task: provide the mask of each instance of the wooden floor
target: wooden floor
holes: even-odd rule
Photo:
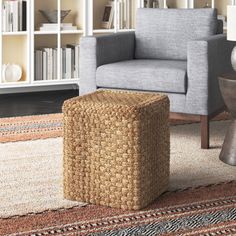
[[[62,111],[62,105],[65,100],[73,97],[78,96],[78,90],[63,90],[65,91],[42,92],[32,93],[16,94],[0,95],[0,118],[7,117],[21,116],[32,115],[47,114],[54,113],[58,113]]]

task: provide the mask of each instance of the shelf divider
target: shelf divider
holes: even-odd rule
[[[3,35],[2,28],[2,4],[3,4],[2,0],[0,0],[0,14],[1,12],[0,17],[0,53],[1,51],[0,60],[0,84],[1,84],[3,83],[2,78],[2,65],[3,57],[2,59],[3,55],[2,40]]]
[[[62,49],[61,40],[61,22],[62,24],[61,19],[61,0],[57,0],[58,17],[58,26],[57,43],[57,76],[58,78],[56,79],[60,80],[62,79],[61,70],[60,71],[61,63],[61,47]]]
[[[27,0],[27,24],[26,28],[27,32],[27,69],[26,76],[26,80],[29,84],[31,81],[31,68],[32,70],[31,63],[31,42],[32,44],[31,39],[31,20],[28,19],[31,19],[31,3],[32,1]]]
[[[37,0],[33,0],[31,1],[30,14],[31,14],[30,17],[31,21],[30,30],[30,38],[31,44],[30,42],[31,54],[30,52],[31,58],[30,57],[31,64],[30,83],[33,84],[35,77],[34,79],[35,72],[34,74],[35,68],[35,60],[34,55],[35,39],[34,33],[35,27],[35,1]]]

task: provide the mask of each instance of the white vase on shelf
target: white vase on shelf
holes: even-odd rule
[[[2,67],[2,76],[3,82],[17,82],[21,79],[22,75],[22,70],[21,66],[20,66],[16,64],[3,64]]]

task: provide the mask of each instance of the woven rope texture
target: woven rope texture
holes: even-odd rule
[[[126,210],[137,210],[146,206],[154,200],[167,189],[169,178],[170,146],[169,121],[169,101],[167,96],[148,93],[124,92],[108,91],[100,91],[87,95],[70,99],[65,102],[63,106],[64,122],[64,195],[67,199],[114,207]]]

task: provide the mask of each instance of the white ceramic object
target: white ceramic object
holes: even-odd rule
[[[22,69],[19,65],[15,64],[4,64],[2,67],[2,76],[3,82],[16,82],[20,80],[22,76]]]
[[[235,46],[232,51],[231,57],[231,61],[233,69],[236,71],[236,46]]]

